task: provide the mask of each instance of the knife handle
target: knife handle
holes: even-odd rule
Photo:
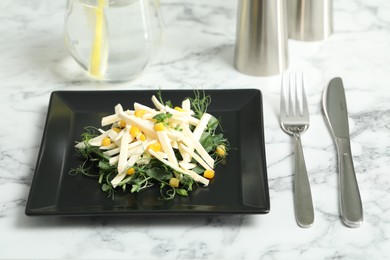
[[[350,144],[349,138],[336,138],[337,149],[338,153],[339,162],[340,186],[340,198],[341,214],[344,224],[350,227],[359,227],[363,220],[363,212],[361,199],[359,190],[354,169]]]
[[[300,136],[295,134],[294,138],[295,160],[295,165],[294,188],[294,204],[295,214],[296,220],[299,226],[306,228],[312,226],[314,222],[314,212],[311,191],[306,167],[304,157]]]

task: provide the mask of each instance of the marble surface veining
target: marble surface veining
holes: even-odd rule
[[[237,72],[233,66],[237,1],[214,0],[161,0],[165,26],[164,41],[156,60],[134,81],[119,84],[99,83],[89,80],[70,57],[64,46],[62,32],[66,1],[4,0],[0,2],[0,218],[0,258],[101,259],[352,259],[390,259],[390,174],[390,1],[334,0],[334,35],[325,41],[309,42],[289,41],[290,71],[305,71],[309,98],[310,128],[302,138],[309,177],[311,183],[316,217],[314,227],[306,229],[299,228],[295,223],[292,196],[293,164],[292,139],[280,130],[278,122],[280,77],[250,77]],[[206,217],[166,217],[96,218],[26,217],[24,211],[42,136],[50,93],[56,90],[74,90],[163,89],[190,88],[194,85],[209,88],[256,88],[262,91],[264,103],[265,136],[271,207],[270,213],[265,215]],[[324,120],[321,103],[323,89],[335,75],[343,78],[348,106],[352,151],[364,209],[364,223],[360,228],[352,229],[342,225],[339,212],[337,162],[334,144]]]

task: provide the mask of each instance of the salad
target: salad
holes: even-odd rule
[[[193,190],[193,185],[199,185],[208,186],[210,181],[215,175],[215,166],[226,158],[229,146],[227,140],[222,133],[216,133],[221,129],[219,120],[207,112],[207,108],[212,99],[204,93],[195,91],[193,98],[187,98],[181,102],[180,106],[173,106],[170,101],[164,102],[160,92],[150,98],[155,107],[151,107],[135,102],[132,109],[124,109],[120,103],[114,107],[114,113],[101,119],[101,128],[86,127],[86,132],[82,134],[82,141],[77,143],[75,147],[78,152],[85,160],[83,164],[76,168],[71,170],[70,175],[81,174],[97,178],[102,190],[113,198],[116,191],[121,190],[136,193],[155,185],[159,187],[161,198],[166,200],[173,199],[175,195],[186,196]]]

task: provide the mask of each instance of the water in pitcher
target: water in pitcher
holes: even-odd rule
[[[67,46],[75,60],[86,70],[91,77],[101,80],[110,81],[122,81],[131,79],[141,72],[156,53],[162,37],[162,28],[158,4],[155,0],[68,0],[68,11],[65,26],[65,37]]]

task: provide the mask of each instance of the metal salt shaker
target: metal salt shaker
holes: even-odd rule
[[[286,4],[284,0],[239,0],[238,11],[237,29],[235,51],[234,65],[239,72],[254,76],[269,76],[282,73],[288,66],[288,50],[287,39],[288,41],[287,21],[286,17],[287,13]]]
[[[289,33],[289,37],[292,39],[304,41],[316,41],[323,40],[331,36],[333,29],[333,5],[332,0],[288,0],[287,3]]]

